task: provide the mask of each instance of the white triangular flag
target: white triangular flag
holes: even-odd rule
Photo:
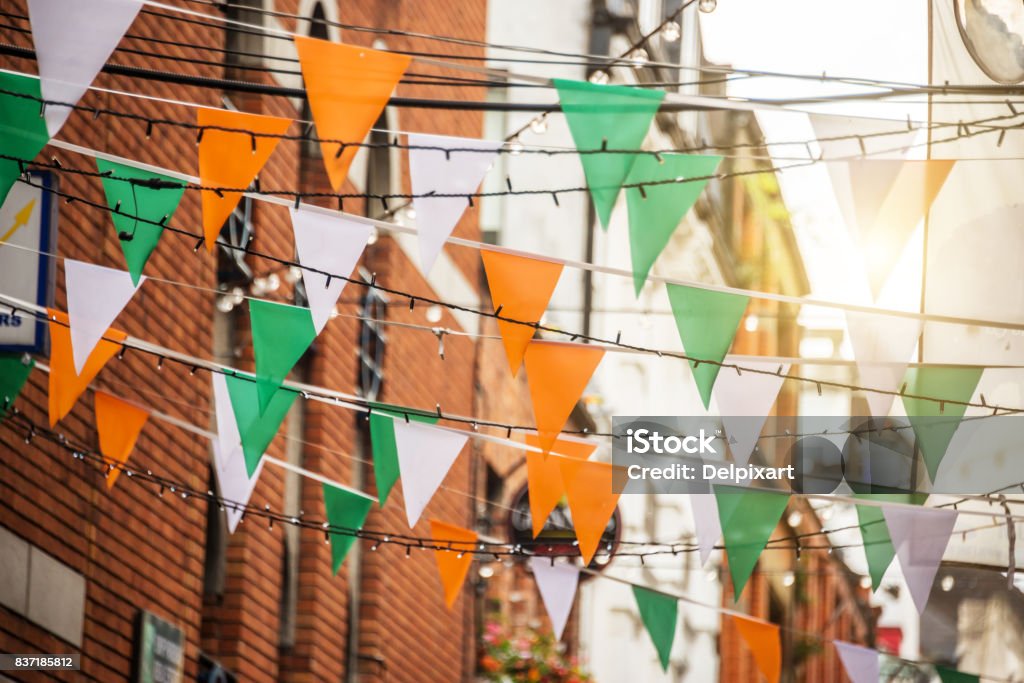
[[[223,456],[218,440],[212,440],[214,457],[220,496],[226,502],[224,507],[228,526],[229,533],[234,533],[245,512],[244,506],[247,504],[258,481],[264,464],[264,459],[260,460],[252,477],[248,477],[244,454],[240,446],[230,453],[227,457]],[[230,503],[237,503],[240,507],[235,507]]]
[[[851,683],[879,683],[879,654],[876,650],[837,640],[834,644]]]
[[[552,629],[556,640],[560,640],[562,635],[574,602],[578,584],[579,570],[575,565],[567,563],[552,564],[551,559],[542,557],[532,557],[530,561],[532,571],[547,612],[552,623]]]
[[[140,277],[138,287],[133,282],[129,272],[100,266],[65,258],[65,278],[69,324],[75,371],[80,374],[92,351],[137,290],[146,280],[145,276]]]
[[[217,372],[211,373],[216,427],[217,429],[216,440],[220,447],[220,451],[226,456],[230,455],[236,448],[241,449],[241,439],[225,376]]]
[[[141,0],[28,0],[28,9],[40,80],[41,94],[45,101],[76,104],[87,90],[132,23],[142,6]],[[44,114],[47,128],[51,137],[56,135],[72,111],[70,107],[51,103],[46,105]]]
[[[394,419],[394,431],[406,511],[409,527],[414,528],[426,506],[443,480],[467,441],[468,436],[459,432],[415,422],[405,422],[400,419]]]
[[[908,363],[920,337],[922,322],[918,319],[851,311],[846,311],[847,326],[854,357],[858,367],[859,382],[863,387],[897,392],[904,377]],[[868,391],[865,395],[872,417],[884,417],[888,415],[895,395]]]
[[[790,368],[788,364],[771,364],[727,357],[725,362],[771,373],[747,372],[738,373],[732,368],[722,368],[715,383],[713,393],[729,443],[729,449],[737,465],[746,465],[757,442],[765,421],[775,402]]]
[[[723,535],[715,496],[711,492],[691,494],[689,497],[691,504],[700,557],[701,565],[705,565],[716,545]]]
[[[329,319],[339,296],[347,282],[343,277],[347,277],[352,273],[370,238],[372,227],[368,224],[341,217],[332,216],[309,210],[290,208],[297,254],[300,265],[305,267],[302,272],[305,289],[315,328],[319,335]],[[323,273],[341,276],[328,279]],[[306,269],[311,268],[322,272],[314,272]]]
[[[238,429],[225,376],[219,373],[213,373],[212,377],[217,435],[211,442],[213,447],[215,468],[221,498],[243,505],[247,505],[261,472],[265,460],[261,459],[252,477],[249,477]],[[244,513],[244,509],[237,509],[229,504],[225,508],[229,532],[233,534]]]
[[[504,143],[477,139],[417,134],[409,134],[409,166],[411,186],[414,195],[413,206],[416,214],[422,273],[428,274],[436,259],[468,205],[466,196],[475,192],[492,164],[495,156]],[[461,195],[452,197],[422,197],[427,193]],[[472,152],[447,152],[452,149],[466,149],[481,150]],[[440,149],[420,149],[430,147]]]
[[[919,613],[923,613],[928,600],[934,579],[956,522],[958,513],[954,510],[935,508],[914,508],[883,506],[883,513],[908,589]]]

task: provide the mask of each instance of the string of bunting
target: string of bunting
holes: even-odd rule
[[[460,306],[434,298],[413,294],[385,286],[375,279],[370,282],[333,272],[322,271],[301,263],[268,255],[254,250],[218,241],[216,244],[235,249],[243,249],[249,254],[290,266],[299,267],[308,272],[314,272],[338,284],[354,282],[360,286],[374,289],[409,300],[413,305],[417,302],[435,305],[497,319],[501,325],[517,326],[529,331],[531,337],[535,329],[610,347],[688,361],[698,370],[703,366],[733,369],[740,375],[783,376],[789,379],[826,387],[897,396],[940,404],[945,412],[945,406],[982,407],[997,413],[1017,413],[1021,409],[992,405],[983,400],[979,403],[951,396],[944,397],[914,392],[908,393],[906,385],[888,389],[787,374],[774,365],[770,368],[758,367],[751,363],[743,364],[724,360],[724,352],[720,360],[705,354],[673,352],[626,343],[619,339],[613,340],[571,332],[523,319],[513,318],[502,309],[493,313],[469,307]],[[116,223],[119,216],[130,224],[142,225],[146,224],[193,238],[197,235],[163,222],[129,213],[115,207],[105,206],[62,191],[56,191],[59,196],[112,213]],[[689,295],[698,295],[699,289],[689,288]],[[122,247],[133,243],[122,241]],[[307,291],[318,291],[315,287]],[[128,259],[131,267],[133,259]],[[694,320],[699,323],[698,315]]]
[[[373,552],[384,544],[405,549],[405,558],[410,558],[413,550],[433,550],[438,559],[441,582],[450,608],[468,573],[461,570],[461,565],[469,565],[474,557],[497,560],[504,558],[528,560],[557,638],[561,638],[575,596],[579,574],[583,573],[632,586],[641,618],[666,670],[676,628],[676,604],[680,602],[716,611],[733,619],[762,672],[768,680],[778,680],[781,664],[776,653],[781,646],[778,633],[784,630],[835,645],[853,681],[867,680],[858,677],[871,663],[868,653],[877,660],[881,653],[820,635],[756,619],[735,610],[698,601],[688,597],[650,588],[622,578],[556,561],[579,556],[546,551],[542,557],[533,553],[546,542],[503,543],[466,535],[464,529],[435,521],[431,528],[439,532],[427,538],[335,523],[330,518],[330,494],[325,486],[326,521],[311,520],[301,512],[297,515],[285,515],[270,508],[227,499],[211,490],[201,491],[148,470],[131,469],[122,461],[71,442],[63,435],[34,424],[22,413],[16,411],[6,424],[13,429],[18,425],[21,437],[28,443],[34,438],[41,438],[71,453],[76,460],[100,465],[110,487],[119,473],[140,483],[154,484],[161,498],[166,492],[184,499],[199,499],[223,509],[242,510],[242,518],[265,519],[269,530],[276,524],[287,524],[324,534],[325,542],[332,545],[332,558],[338,571],[336,547],[344,547],[341,560],[356,540],[364,540]],[[698,548],[674,546],[670,549],[639,552],[619,551],[615,557],[650,557],[668,553],[693,552]],[[950,673],[971,676],[939,665],[944,682]],[[851,646],[865,652],[860,660],[851,659]],[[929,665],[933,662],[898,658],[914,665]],[[847,546],[829,546],[820,547],[832,550]]]

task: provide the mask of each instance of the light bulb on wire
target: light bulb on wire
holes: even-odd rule
[[[632,62],[631,66],[635,69],[641,68],[647,65],[649,58],[648,52],[643,48],[638,48],[630,53],[629,57]]]
[[[672,43],[678,41],[681,35],[681,28],[678,22],[674,21],[670,21],[661,29],[661,37],[666,42]]]
[[[706,13],[711,13],[716,9],[717,5],[717,0],[699,0],[698,8],[701,12]]]
[[[532,120],[530,124],[531,130],[538,135],[543,134],[547,131],[547,125],[546,114]]]
[[[601,70],[597,70],[592,73],[589,77],[589,82],[596,84],[603,85],[609,83],[609,77],[607,72]]]
[[[517,156],[521,154],[524,148],[523,144],[519,141],[518,137],[514,137],[508,146],[509,152],[512,156]]]

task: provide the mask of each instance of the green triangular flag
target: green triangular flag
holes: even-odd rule
[[[767,542],[780,520],[789,500],[788,494],[752,490],[736,487],[715,485],[714,490],[717,502],[725,549],[734,589],[734,596],[737,601]]]
[[[665,95],[664,91],[643,89],[617,85],[601,85],[580,81],[553,79],[553,83],[558,90],[560,102],[577,149],[583,152],[580,157],[589,190],[602,226],[607,229],[612,211],[620,190],[637,158],[637,154],[617,153],[613,150],[640,150],[651,123]],[[594,152],[601,149],[611,150],[610,154]]]
[[[913,398],[903,395],[903,404],[916,437],[930,476],[933,482],[951,440],[966,410],[966,406]],[[927,396],[950,401],[969,402],[985,369],[981,367],[912,367],[907,370],[905,377],[907,394]]]
[[[965,673],[951,668],[940,666],[936,666],[936,671],[942,683],[980,683],[980,675]]]
[[[0,73],[0,116],[0,153],[15,159],[0,159],[0,205],[2,205],[11,188],[20,175],[21,167],[16,159],[30,161],[34,159],[48,142],[49,136],[44,119],[41,115],[41,96],[38,78],[10,73]]]
[[[141,274],[150,255],[157,246],[163,231],[163,226],[174,213],[185,190],[184,183],[173,178],[134,167],[97,158],[96,162],[99,172],[113,177],[103,177],[102,182],[108,205],[119,212],[110,214],[134,284],[138,285]],[[176,187],[156,187],[133,183],[126,179],[134,179],[151,183],[172,184]],[[129,216],[138,216],[139,220]]]
[[[355,530],[361,529],[372,505],[373,499],[363,494],[324,483],[323,492],[327,521],[333,527]],[[330,537],[332,560],[332,573],[337,573],[356,538],[354,534],[346,534],[331,532]]]
[[[383,413],[404,419],[404,413],[388,410],[387,404],[372,404],[373,410],[369,419],[375,477],[379,503],[382,508],[400,474],[396,441],[394,431],[394,420]],[[439,419],[434,416],[425,416],[410,414],[409,420],[431,424],[435,424]]]
[[[302,356],[316,337],[316,331],[310,310],[306,308],[253,299],[249,305],[260,412],[265,411],[287,375]]]
[[[722,361],[730,348],[749,301],[747,296],[668,284],[667,290],[674,317],[685,352],[690,357],[714,362],[690,363],[705,409],[709,406],[715,381],[721,367],[716,364]]]
[[[642,187],[627,187],[626,193],[629,218],[629,233],[635,292],[639,295],[649,272],[683,217],[697,200],[708,181],[704,180],[688,182],[670,182]],[[664,154],[659,157],[639,154],[626,181],[631,184],[711,176],[722,158],[718,156]]]
[[[634,585],[633,591],[642,621],[656,648],[662,668],[667,671],[671,651],[676,629],[678,605],[677,600],[670,596]]]
[[[0,354],[0,421],[9,413],[10,409],[26,382],[34,366],[34,360],[24,354]]]
[[[226,381],[236,422],[241,439],[248,474],[251,478],[256,470],[262,456],[275,436],[297,395],[295,391],[279,391],[274,394],[268,408],[261,413],[256,380],[250,375],[226,375]]]
[[[877,506],[857,505],[856,510],[873,590],[877,590],[885,573],[895,557],[895,550],[890,537],[882,508]],[[858,498],[899,503],[922,504],[927,498],[927,494],[854,494]]]

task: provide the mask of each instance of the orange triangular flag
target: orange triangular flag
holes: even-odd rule
[[[540,447],[547,453],[557,438],[604,354],[604,349],[588,345],[534,340],[529,343],[524,357],[536,426],[540,439]]]
[[[616,507],[620,494],[613,488],[613,482],[615,467],[609,463],[563,458],[551,458],[559,463],[574,528],[584,565],[588,565],[599,547],[602,535]]]
[[[78,398],[109,360],[116,354],[127,335],[123,332],[110,328],[92,350],[80,374],[75,373],[68,314],[48,308],[50,340],[51,345],[49,383],[49,419],[51,427],[70,412]]]
[[[460,592],[473,558],[472,553],[479,535],[470,530],[433,519],[430,519],[431,532],[435,545],[445,549],[434,550],[442,584],[444,589],[446,605],[451,608]]]
[[[210,108],[199,108],[196,122],[203,128],[199,148],[199,170],[200,184],[205,187],[246,189],[262,169],[280,141],[279,137],[265,137],[283,135],[291,124],[292,119]],[[207,250],[212,252],[221,229],[241,199],[242,192],[218,192],[204,189],[201,193],[204,237]],[[219,129],[231,129],[246,132],[235,132]]]
[[[146,411],[105,392],[96,391],[94,396],[96,421],[100,450],[108,462],[122,465],[126,462],[149,415]],[[107,472],[107,488],[111,488],[122,470],[115,466]]]
[[[311,111],[321,143],[322,156],[330,182],[335,191],[339,191],[346,178],[349,167],[359,147],[385,107],[394,89],[411,60],[409,56],[304,37],[295,37],[295,42]]]
[[[565,494],[559,462],[562,458],[548,457],[543,453],[526,451],[529,500],[534,537],[538,536],[551,512]],[[598,444],[564,439],[558,439],[553,447],[556,453],[575,459],[586,460],[596,448]],[[540,449],[540,438],[534,435],[525,435],[526,444]]]
[[[500,316],[519,321],[538,323],[543,315],[563,269],[563,263],[524,257],[482,249],[481,254],[495,311],[501,310]],[[513,376],[517,374],[523,360],[523,356],[535,330],[530,326],[499,320],[498,325]]]
[[[772,623],[733,615],[734,622],[752,654],[759,670],[769,683],[777,683],[780,677],[781,665],[781,646],[778,626]]]

